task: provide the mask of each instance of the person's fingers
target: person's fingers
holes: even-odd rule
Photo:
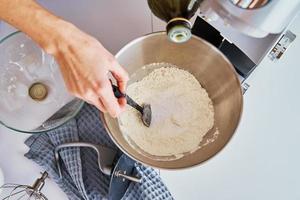
[[[100,100],[97,96],[96,98],[92,100],[92,104],[98,108],[101,112],[106,113],[107,113],[107,111],[105,107],[101,101],[101,98]]]
[[[105,107],[101,101],[101,100],[93,91],[89,90],[90,91],[87,91],[84,97],[84,100],[88,102],[88,103],[93,105],[97,107],[98,109],[104,113],[108,112],[107,111]]]
[[[123,67],[122,68],[118,62],[115,62],[111,68],[110,70],[112,74],[116,80],[119,88],[122,93],[125,93],[126,91],[126,85],[129,79],[128,73],[127,73]]]
[[[119,98],[118,101],[119,105],[121,109],[121,111],[124,111],[126,106],[126,100],[123,96],[122,98]]]
[[[126,98],[122,97],[123,98],[117,98],[121,111],[122,113],[124,111],[127,103]],[[111,79],[109,79],[109,80],[112,86],[112,84],[113,84]]]
[[[98,108],[101,112],[106,113],[107,113],[107,111],[105,107],[99,98],[95,98],[86,100],[89,104],[91,104]]]
[[[78,84],[76,80],[75,80],[76,78],[73,73],[74,70],[70,71],[69,67],[71,63],[67,62],[69,61],[65,59],[64,55],[60,52],[58,52],[58,54],[55,58],[60,67],[60,71],[64,79],[65,84],[69,92],[73,94],[73,95],[80,96],[80,98],[82,98],[82,94],[79,93]]]
[[[105,108],[112,117],[116,117],[120,114],[121,110],[121,109],[116,97],[114,96],[111,84],[107,77],[107,79],[106,80],[102,82],[102,85],[100,90],[99,93],[100,98]]]

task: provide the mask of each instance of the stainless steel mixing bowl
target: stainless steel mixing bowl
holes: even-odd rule
[[[102,120],[110,136],[120,149],[132,158],[144,164],[158,168],[171,169],[187,168],[201,163],[212,157],[220,151],[228,142],[234,133],[238,125],[242,110],[243,100],[240,83],[236,75],[236,73],[232,65],[220,51],[210,44],[199,38],[194,36],[188,42],[180,44],[174,44],[168,40],[165,33],[161,32],[141,37],[131,42],[121,49],[116,56],[121,65],[125,67],[131,77],[131,82],[140,80],[154,69],[141,69],[142,66],[153,63],[165,62],[174,64],[181,68],[186,70],[193,74],[201,84],[207,91],[213,102],[215,114],[215,119],[214,128],[206,134],[205,138],[201,143],[201,148],[192,153],[188,153],[178,159],[171,159],[148,155],[140,149],[129,144],[120,131],[117,119],[112,118],[106,114],[102,114]],[[209,142],[213,137],[217,128],[219,133],[213,142]]]

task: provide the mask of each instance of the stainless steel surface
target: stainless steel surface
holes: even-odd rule
[[[177,43],[183,43],[187,41],[191,38],[192,34],[190,28],[189,28],[182,26],[176,26],[172,28],[171,27],[169,31],[168,32],[168,36],[170,40],[171,41]]]
[[[130,97],[126,94],[123,94],[119,89],[117,86],[112,84],[113,91],[116,98],[120,98],[122,97],[126,98],[127,104],[134,108],[138,111],[139,111],[141,115],[141,119],[144,125],[148,127],[150,126],[151,122],[152,115],[151,110],[151,106],[148,104],[144,104],[146,105],[141,106],[137,103]]]
[[[192,34],[191,31],[191,23],[189,20],[194,16],[197,11],[202,0],[163,0],[165,1],[157,0],[148,0],[148,4],[150,9],[155,16],[164,21],[167,22],[166,29],[167,34],[170,41],[177,43],[183,43],[189,40]]]
[[[205,135],[203,142],[212,138],[217,127],[220,133],[215,141],[206,145],[192,153],[185,154],[182,158],[173,160],[163,157],[152,156],[144,152],[140,149],[129,144],[120,130],[118,121],[106,114],[101,114],[102,120],[110,136],[120,149],[132,158],[144,164],[159,168],[168,169],[176,169],[190,167],[202,163],[217,154],[228,142],[234,133],[238,125],[241,116],[243,100],[240,83],[233,67],[227,59],[214,47],[201,39],[194,36],[186,43],[178,44],[170,42],[164,32],[160,32],[138,38],[125,46],[116,56],[121,65],[125,67],[131,77],[130,83],[141,79],[154,69],[148,69],[142,70],[142,66],[153,63],[163,62],[172,63],[183,69],[187,70],[195,76],[196,78],[207,91],[213,102],[215,114],[215,119],[214,128]],[[132,77],[133,73],[136,76]]]
[[[249,88],[250,86],[248,83],[244,82],[242,84],[242,90],[243,96]]]
[[[167,34],[170,41],[177,43],[183,43],[187,41],[192,37],[191,28],[192,27],[191,22],[187,19],[181,17],[177,17],[172,19],[167,23]]]
[[[55,148],[55,160],[59,173],[60,178],[62,178],[62,173],[60,163],[59,150],[63,149],[61,148],[76,147],[86,147],[94,149],[97,152],[98,160],[97,160],[99,168],[101,171],[103,173],[107,175],[111,175],[113,167],[113,162],[115,158],[117,151],[113,149],[105,147],[101,145],[97,145],[89,143],[83,142],[69,142],[71,143],[66,143],[59,145]]]
[[[48,173],[45,171],[40,178],[36,180],[32,187],[34,189],[32,190],[38,191],[42,191],[40,190],[44,187],[46,178],[48,177]]]
[[[211,20],[222,20],[226,24],[233,27],[239,31],[245,34],[253,37],[262,38],[266,37],[269,34],[278,34],[282,32],[296,15],[299,11],[300,5],[300,0],[286,1],[278,1],[274,0],[264,4],[264,1],[250,1],[236,0],[206,0],[201,3],[200,8],[201,13],[205,16]],[[249,6],[254,7],[262,6],[260,8],[252,9],[247,9]]]
[[[29,200],[29,199],[42,200],[47,200],[46,196],[42,193],[41,192],[41,191],[44,186],[46,178],[47,180],[48,174],[45,170],[40,178],[38,178],[32,186],[27,185],[13,184],[7,183],[0,187],[0,189],[6,190],[2,193],[2,195],[5,191],[4,197],[0,196],[1,199],[4,200],[16,199],[20,200],[24,199]]]
[[[145,126],[150,127],[152,118],[152,114],[151,105],[149,104],[145,104],[143,105],[142,120]]]
[[[142,179],[141,178],[132,176],[126,175],[126,171],[123,171],[119,170],[115,172],[114,175],[114,176],[124,178],[122,179],[126,179],[137,183],[141,183]]]
[[[132,98],[127,95],[126,96],[127,104],[134,108],[138,111],[139,111],[141,115],[141,119],[144,125],[148,127],[150,126],[151,122],[152,113],[151,112],[151,106],[149,104],[145,104],[141,106],[135,102]]]
[[[100,171],[106,175],[111,176],[109,186],[109,193],[110,199],[115,200],[119,199],[123,196],[127,189],[130,181],[132,181],[140,184],[141,178],[132,175],[133,170],[135,166],[135,161],[129,158],[124,154],[118,157],[118,152],[114,149],[108,148],[101,145],[96,145],[91,143],[81,142],[71,142],[69,143],[65,143],[60,145],[55,148],[55,160],[59,173],[60,178],[62,178],[62,172],[60,164],[59,150],[63,148],[74,147],[86,147],[94,149],[97,153],[98,160],[98,164]]]
[[[282,36],[275,46],[273,48],[269,54],[268,53],[269,58],[273,61],[279,60],[283,55],[289,47],[294,40],[296,39],[296,35],[289,30],[287,30]]]
[[[138,164],[133,160],[124,154],[122,154],[118,159],[116,163],[115,164],[110,181],[109,188],[109,199],[112,200],[118,200],[122,199],[122,198],[126,192],[129,185],[130,185],[131,181],[138,183],[137,180],[142,180],[137,176],[137,172],[135,169]],[[130,176],[129,179],[128,179],[124,177],[120,176],[120,174],[127,175],[125,176]]]
[[[264,6],[272,0],[230,0],[233,4],[241,8],[248,9],[255,9],[260,8]]]

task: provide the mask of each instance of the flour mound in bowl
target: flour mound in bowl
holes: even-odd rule
[[[150,154],[156,156],[177,156],[197,149],[204,136],[214,125],[214,115],[213,104],[206,91],[192,74],[187,71],[178,68],[174,65],[166,63],[159,63],[159,67],[146,76],[140,81],[130,84],[127,89],[127,94],[141,105],[146,103],[151,105],[152,113],[152,121],[150,127],[146,127],[141,120],[141,116],[139,112],[129,106],[119,117],[119,123],[122,133],[141,149]]]

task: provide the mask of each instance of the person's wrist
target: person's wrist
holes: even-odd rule
[[[66,21],[59,19],[58,19],[50,30],[45,35],[44,40],[41,41],[41,47],[49,54],[50,54],[54,56],[58,54],[65,45],[65,43],[69,40],[70,40],[72,33],[76,31],[77,27],[70,23]]]

